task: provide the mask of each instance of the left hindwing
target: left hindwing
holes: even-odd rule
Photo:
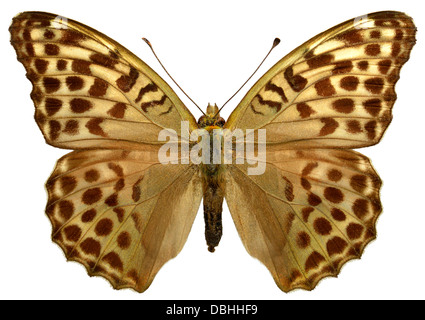
[[[247,94],[231,115],[225,126],[230,129],[240,128],[245,129],[267,129],[267,143],[284,144],[288,147],[329,147],[356,148],[372,145],[378,142],[391,120],[391,109],[396,98],[394,87],[399,77],[400,69],[407,60],[414,44],[416,29],[411,18],[401,12],[378,12],[363,17],[350,20],[318,35],[305,43],[283,58],[262,77]]]

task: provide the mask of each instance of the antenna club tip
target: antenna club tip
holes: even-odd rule
[[[273,47],[275,47],[279,44],[281,40],[279,38],[275,38],[273,42]]]
[[[150,47],[151,45],[151,44],[149,40],[147,38],[143,37],[142,40],[146,42]]]

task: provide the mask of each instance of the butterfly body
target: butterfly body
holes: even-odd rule
[[[210,105],[198,122],[167,83],[146,64],[123,46],[101,33],[76,21],[44,12],[24,12],[15,17],[10,28],[11,42],[33,85],[31,96],[35,106],[35,119],[47,142],[56,147],[74,150],[59,159],[46,185],[49,199],[45,211],[52,224],[52,238],[65,252],[67,259],[80,262],[90,274],[104,277],[116,288],[132,288],[142,293],[147,289],[162,266],[182,250],[203,197],[206,241],[210,252],[219,244],[222,233],[221,215],[224,198],[247,252],[262,262],[269,270],[279,288],[286,292],[298,288],[312,290],[323,277],[336,276],[347,261],[360,257],[366,245],[376,237],[376,222],[382,210],[379,193],[382,182],[367,157],[351,149],[370,146],[379,142],[392,119],[391,111],[396,98],[395,87],[402,66],[408,60],[415,41],[416,28],[411,18],[402,12],[384,11],[349,20],[317,35],[281,59],[255,83],[226,121],[218,116],[218,107]],[[189,135],[200,130],[207,134],[208,156],[219,161],[193,161],[191,152],[195,146]],[[185,153],[173,152],[168,163],[161,162],[160,155],[171,133],[177,146],[188,145]],[[241,142],[230,142],[230,157],[226,158],[225,137],[237,132],[247,150],[252,142],[252,152],[237,153]],[[248,139],[252,130],[262,140]]]

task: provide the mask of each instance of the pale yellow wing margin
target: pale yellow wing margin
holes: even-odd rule
[[[196,121],[171,88],[150,67],[121,45],[103,34],[78,22],[49,13],[35,12],[24,12],[15,17],[10,27],[11,42],[17,53],[18,59],[26,68],[27,76],[34,86],[31,95],[36,108],[35,118],[48,143],[57,147],[75,149],[98,147],[110,148],[135,147],[132,143],[157,143],[158,132],[164,128],[170,128],[180,134],[181,121],[188,121],[191,129],[197,128]]]
[[[163,264],[180,252],[187,238],[200,204],[202,195],[197,166],[181,165],[162,165],[157,162],[157,148],[147,148],[142,151],[110,150],[96,150],[74,151],[60,159],[46,185],[49,196],[46,212],[53,226],[52,238],[63,250],[68,260],[78,261],[85,266],[89,274],[104,277],[116,288],[132,288],[140,292],[146,290]]]
[[[357,148],[377,144],[392,119],[391,110],[396,98],[394,87],[399,77],[400,69],[408,59],[415,40],[416,29],[411,18],[401,12],[379,12],[350,20],[328,30],[311,39],[287,55],[274,66],[254,85],[231,115],[225,127],[232,129],[238,128],[245,129],[267,129],[267,143],[285,144],[286,148],[325,147]]]
[[[246,249],[252,256],[258,258],[269,270],[278,286],[285,292],[298,288],[312,290],[322,278],[329,276],[337,276],[343,264],[352,259],[360,257],[365,247],[376,235],[375,223],[382,210],[379,195],[381,181],[367,158],[359,153],[349,150],[310,149],[306,151],[289,150],[269,153],[265,173],[261,175],[247,175],[247,165],[229,165],[226,174],[226,190],[225,197],[239,234]]]

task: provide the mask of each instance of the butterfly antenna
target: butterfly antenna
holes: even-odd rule
[[[169,73],[164,66],[156,54],[149,40],[145,38],[142,38],[150,48],[155,57],[164,70],[171,79],[177,86],[196,107],[206,116],[206,115],[204,112],[194,101],[178,84]]]
[[[275,38],[273,42],[273,44],[271,48],[262,61],[251,75],[236,92],[228,99],[214,116],[214,118],[218,115],[225,105],[239,92],[252,77],[258,70],[270,54],[275,47],[280,43],[280,39],[279,38]]]

